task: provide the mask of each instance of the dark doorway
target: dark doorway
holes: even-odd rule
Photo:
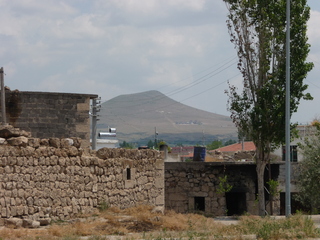
[[[227,193],[226,194],[227,215],[229,216],[238,215],[242,215],[243,213],[247,211],[246,200],[246,193],[244,192],[229,192]]]
[[[203,197],[194,197],[194,210],[199,211],[205,211],[205,198]]]

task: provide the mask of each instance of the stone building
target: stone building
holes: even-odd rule
[[[204,212],[205,214],[214,216],[233,215],[240,215],[247,212],[251,214],[258,214],[257,193],[257,185],[256,166],[254,162],[165,162],[165,203],[166,209],[172,209],[178,212],[183,213],[198,211]],[[226,175],[227,183],[232,187],[231,191],[223,193],[219,193],[219,185],[221,181]],[[272,164],[272,178],[277,180],[279,173],[279,164]],[[279,213],[279,203],[278,199],[273,203],[274,209],[274,213]],[[266,203],[268,209],[268,194]],[[266,181],[268,179],[266,173]]]
[[[6,120],[8,124],[26,131],[31,132],[32,136],[38,138],[49,138],[51,137],[64,138],[72,136],[81,138],[83,141],[83,147],[90,145],[90,118],[89,114],[90,106],[90,100],[98,97],[97,95],[91,94],[54,93],[52,92],[25,92],[16,90],[11,92],[7,90],[5,94],[6,104]]]

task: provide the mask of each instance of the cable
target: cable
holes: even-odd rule
[[[168,86],[170,86],[177,83],[184,81],[191,78],[192,77],[189,77],[185,78],[181,80],[173,82],[169,84],[166,84],[165,86],[158,88],[158,90],[162,89]],[[195,76],[199,75],[201,73],[205,72],[210,69],[216,66],[214,65],[215,66],[211,66],[193,75]],[[229,62],[237,58],[237,56],[233,57],[232,56],[228,58],[222,61],[223,62],[229,61],[227,62]]]
[[[232,59],[219,67],[210,72],[203,76],[197,79],[192,82],[185,85],[174,90],[164,93],[164,95],[169,96],[171,96],[190,88],[198,84],[207,80],[211,77],[216,75],[224,70],[225,70],[230,67],[237,62],[235,61],[234,60],[238,57],[232,57]],[[229,63],[231,63],[231,64],[222,70],[215,74],[214,73]],[[185,80],[186,79],[182,79],[182,80],[174,82],[168,85],[171,85]],[[205,70],[202,71],[196,74],[197,75],[200,73],[207,71]],[[225,60],[221,62],[224,62],[230,59],[230,57]],[[160,99],[154,99],[156,100],[160,100],[165,97],[160,97]],[[213,67],[208,68],[209,69]],[[158,88],[161,89],[161,88],[162,87]],[[118,100],[119,102],[121,101],[119,100]],[[167,84],[166,86],[168,86]],[[210,77],[207,77],[208,76]]]
[[[153,102],[158,101],[167,97],[169,97],[176,94],[186,90],[203,82],[217,75],[227,69],[233,66],[236,62],[237,61],[232,61],[230,65],[229,63],[231,62],[229,61],[218,68],[202,77],[183,87],[177,89],[168,94],[169,93],[164,94],[164,96],[160,96],[152,99]],[[142,106],[150,103],[151,102],[147,101],[146,102],[142,104],[138,103],[140,104],[131,105],[130,107]],[[126,108],[129,106],[125,106],[122,108]],[[221,68],[226,65],[228,65],[224,68]],[[216,71],[220,69],[221,69],[220,71],[216,72]],[[218,87],[221,83],[217,85]]]
[[[183,101],[177,101],[173,103],[159,107],[162,108],[163,108],[171,106],[189,99],[197,96],[203,93],[215,88],[228,81],[242,74],[239,73],[228,79],[223,81],[216,85],[201,92],[187,98],[182,100]],[[141,113],[142,112],[146,113],[151,112],[157,111],[160,108],[148,110],[147,111],[142,109],[144,111],[137,112],[131,115],[136,115]],[[105,115],[100,115],[103,116],[107,116]]]

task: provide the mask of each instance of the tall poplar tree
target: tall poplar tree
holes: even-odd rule
[[[256,167],[258,182],[259,215],[265,215],[264,178],[265,167],[270,159],[270,154],[275,148],[284,143],[285,137],[285,82],[286,54],[285,50],[286,40],[286,0],[224,0],[229,11],[227,25],[231,40],[235,47],[239,59],[238,66],[243,78],[243,88],[239,90],[231,84],[227,93],[229,97],[228,106],[232,118],[238,129],[252,139],[256,146]],[[312,68],[314,64],[305,62],[310,48],[306,34],[310,10],[305,0],[291,0],[291,65],[290,114],[296,112],[301,98],[312,100],[310,94],[304,92],[308,86],[304,83],[304,79]]]

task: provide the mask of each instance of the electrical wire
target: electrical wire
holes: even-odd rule
[[[227,82],[236,77],[242,75],[239,73],[228,79],[221,82],[216,85],[201,92],[191,96],[187,98],[182,100],[183,101],[176,101],[173,103],[166,105],[164,105],[156,109],[147,110],[141,109],[142,111],[131,114],[133,115],[137,115],[142,113],[142,112],[146,113],[150,112],[154,112],[158,110],[160,108],[164,108],[169,107],[176,104],[180,103],[181,104],[182,102],[190,99],[204,93],[205,92],[209,91]],[[103,116],[107,116],[105,115],[100,115]],[[166,98],[166,95],[165,97],[162,98]]]
[[[232,59],[232,60],[224,64],[213,71],[197,79],[191,83],[188,84],[182,87],[172,91],[168,93],[165,93],[164,96],[162,96],[156,97],[151,100],[154,102],[159,101],[168,97],[170,97],[178,93],[182,92],[207,80],[215,76],[233,66],[236,64],[235,58]],[[150,103],[149,101],[145,101],[147,102],[136,104],[130,105],[129,107],[133,107],[142,106]],[[123,102],[126,100],[120,100],[117,102]],[[127,107],[129,106],[124,106],[121,108],[129,108]],[[200,93],[198,94],[196,94],[196,96],[202,94]],[[221,83],[217,85],[218,86],[222,84]],[[216,86],[211,88],[210,89],[217,87]],[[207,90],[203,91],[206,92]],[[188,100],[190,98],[189,96]]]

